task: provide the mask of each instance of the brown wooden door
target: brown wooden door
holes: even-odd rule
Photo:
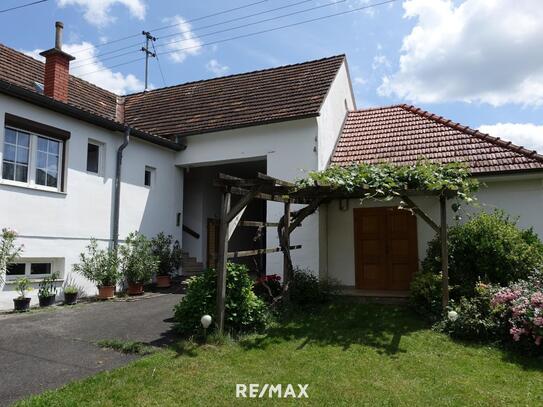
[[[407,211],[394,208],[359,208],[354,210],[354,218],[356,287],[360,289],[375,290],[408,290],[413,275],[418,267],[417,230],[416,217]]]

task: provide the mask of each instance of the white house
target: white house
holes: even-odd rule
[[[467,161],[477,177],[485,178],[487,185],[478,198],[488,207],[496,206],[521,217],[521,225],[532,226],[543,237],[543,221],[539,215],[543,208],[543,156],[495,139],[408,106],[356,110],[346,58],[341,55],[293,65],[168,87],[126,96],[117,95],[68,74],[72,57],[61,50],[60,37],[53,49],[44,52],[45,64],[0,44],[0,227],[16,228],[26,249],[18,264],[11,266],[6,285],[0,293],[0,308],[12,308],[13,283],[19,275],[26,275],[36,282],[51,272],[59,272],[59,285],[72,281],[83,287],[87,294],[93,294],[96,287],[70,271],[92,236],[107,247],[136,229],[150,237],[162,231],[173,236],[192,260],[191,271],[215,263],[217,219],[219,215],[220,192],[212,183],[219,172],[251,178],[259,171],[286,180],[296,180],[309,171],[325,169],[331,162],[339,165],[355,162],[413,162],[420,156],[439,161]],[[360,247],[355,219],[373,217],[373,213],[359,211],[359,201],[342,202],[332,201],[320,208],[318,214],[308,218],[290,239],[304,248],[293,252],[293,263],[323,276],[338,278],[344,285],[367,289],[404,291],[414,267],[399,267],[387,273],[388,278],[366,285],[372,270],[354,259]],[[237,229],[230,243],[230,250],[277,246],[277,234],[273,228],[255,239],[256,229]],[[252,203],[243,214],[246,220],[277,222],[284,210],[278,203]],[[408,253],[411,259],[421,260],[433,230],[415,219],[410,224],[417,236]],[[250,260],[248,266],[272,273],[281,273],[282,256],[279,252]],[[429,201],[424,209],[435,216],[437,208]],[[382,227],[383,212],[376,211],[377,227]],[[366,202],[363,206],[383,206],[378,202]],[[396,278],[401,285],[388,284]]]

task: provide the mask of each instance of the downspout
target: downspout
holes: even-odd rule
[[[118,246],[119,234],[120,203],[121,181],[122,164],[123,152],[129,143],[130,137],[131,128],[127,126],[124,132],[124,140],[121,146],[117,149],[116,171],[115,180],[114,203],[113,221],[112,238],[113,249],[116,250]]]

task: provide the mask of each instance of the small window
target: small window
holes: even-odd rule
[[[23,263],[12,263],[7,266],[6,275],[9,276],[23,276],[25,275],[25,271],[26,265]]]
[[[38,137],[37,150],[36,173],[36,184],[56,188],[58,185],[60,145],[59,141],[50,139],[43,137]]]
[[[26,132],[18,131],[6,127],[5,131],[4,150],[2,174],[3,179],[27,183],[28,181],[28,175],[30,143],[30,134]]]
[[[89,141],[87,149],[87,171],[95,174],[99,174],[100,164],[100,145],[96,143],[90,142]]]
[[[51,274],[51,263],[31,263],[30,268],[30,274],[33,275],[47,275]]]
[[[148,187],[152,187],[154,180],[155,169],[151,167],[145,167],[144,178],[144,185]]]
[[[47,259],[35,259],[31,260],[23,260],[19,263],[13,263],[9,264],[6,271],[6,275],[9,280],[15,280],[23,276],[30,278],[40,278],[51,275],[54,270],[54,264],[59,265],[58,261]]]

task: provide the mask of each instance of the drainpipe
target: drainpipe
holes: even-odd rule
[[[114,203],[113,224],[112,239],[113,249],[116,250],[118,246],[119,232],[119,225],[120,203],[121,179],[122,161],[123,155],[123,151],[127,146],[129,142],[130,136],[131,128],[127,126],[124,133],[124,140],[122,145],[118,148],[117,152],[116,171],[115,180]]]

